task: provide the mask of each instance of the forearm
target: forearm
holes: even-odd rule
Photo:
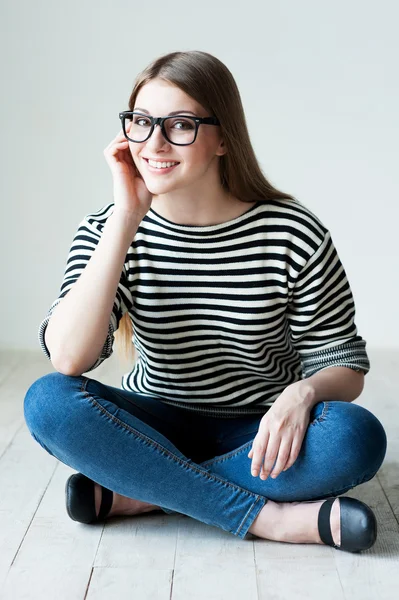
[[[108,218],[96,248],[80,276],[67,294],[56,307],[48,323],[45,334],[45,341],[50,353],[52,362],[55,368],[66,374],[74,375],[83,373],[93,365],[99,356],[104,345],[108,332],[109,323],[118,286],[129,246],[139,225],[136,218],[115,212]]]
[[[294,383],[298,388],[303,399],[311,407],[323,400],[339,400],[347,402],[351,402],[357,398],[362,392],[364,385],[364,371],[357,372],[347,367],[335,366],[322,370],[307,378]]]

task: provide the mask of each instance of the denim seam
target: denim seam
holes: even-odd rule
[[[84,393],[92,405],[103,413],[105,417],[124,428],[130,433],[145,441],[151,445],[155,446],[159,450],[164,453],[184,467],[189,468],[206,477],[211,480],[218,481],[226,487],[230,487],[236,490],[239,490],[250,496],[253,496],[257,500],[264,497],[243,488],[242,488],[236,484],[231,483],[218,477],[214,474],[210,475],[206,470],[201,470],[195,467],[195,465],[189,464],[185,461],[172,453],[166,448],[161,445],[144,434],[134,429],[110,413],[87,392],[85,388],[85,381],[82,384],[81,392]]]
[[[249,445],[253,443],[253,440],[250,440],[243,445],[238,448],[234,449],[228,453],[225,454],[219,458],[218,457],[211,459],[208,461],[204,461],[203,465],[209,465],[215,463],[219,463],[223,462],[231,457],[236,455],[245,450]]]
[[[259,501],[263,499],[267,502],[268,500],[267,498],[259,495],[252,505],[248,510],[246,514],[238,528],[235,534],[235,535],[239,535],[248,517],[256,506]]]
[[[312,421],[310,424],[311,425],[325,420],[329,409],[330,402],[326,401],[323,401],[323,409],[321,415]]]

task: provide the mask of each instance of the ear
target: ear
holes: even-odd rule
[[[227,153],[227,149],[225,145],[223,140],[221,140],[221,141],[218,148],[216,152],[216,156],[217,155],[221,156],[226,154]]]

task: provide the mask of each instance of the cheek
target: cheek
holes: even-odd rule
[[[144,170],[143,158],[138,155],[139,153],[136,148],[131,148],[130,146],[130,150],[133,161],[136,167],[140,172]]]
[[[137,148],[137,144],[135,144],[131,142],[129,142],[129,149],[132,156],[135,161],[136,161],[140,160],[138,158],[139,148]]]
[[[198,146],[189,150],[185,152],[181,152],[181,159],[186,166],[193,170],[202,171],[206,169],[212,157],[210,152],[208,148],[203,145],[198,144]]]

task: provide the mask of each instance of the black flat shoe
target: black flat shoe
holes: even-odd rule
[[[325,501],[320,508],[318,516],[318,526],[320,538],[324,544],[329,545],[339,550],[343,550],[351,552],[358,552],[368,549],[375,543],[377,535],[377,523],[376,518],[371,508],[364,503],[356,499],[349,497],[338,497],[340,504],[340,513],[341,543],[339,547],[334,543],[330,526],[330,516],[332,505],[337,498],[332,498]]]
[[[65,491],[66,506],[67,512],[70,518],[76,521],[87,524],[103,520],[108,514],[112,506],[113,498],[113,492],[105,487],[101,486],[102,490],[102,496],[100,510],[97,518],[95,508],[95,482],[85,476],[81,472],[70,476],[66,482]]]

